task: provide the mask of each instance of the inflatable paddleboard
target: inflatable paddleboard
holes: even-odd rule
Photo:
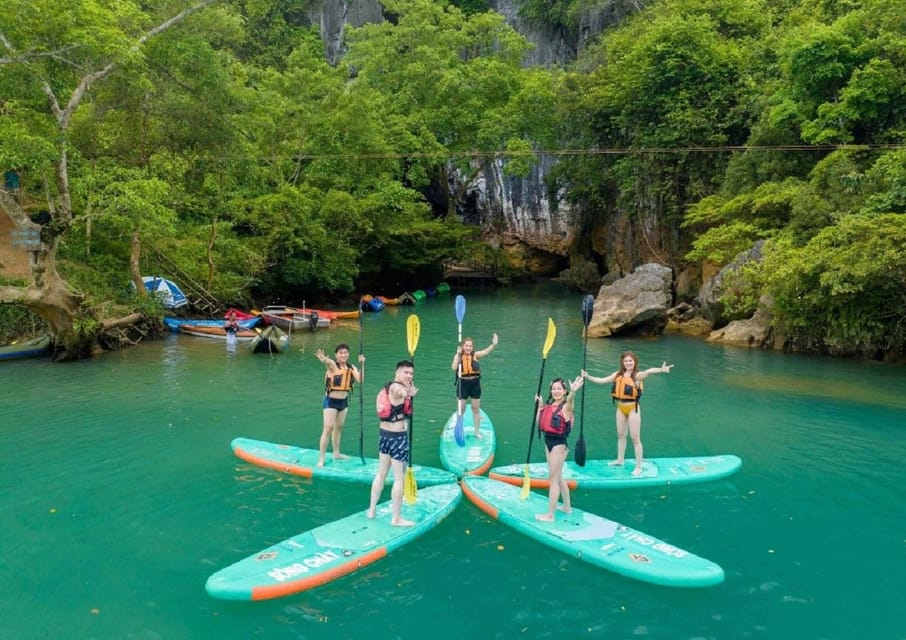
[[[369,519],[363,511],[300,534],[267,548],[213,574],[208,578],[205,587],[208,594],[219,599],[252,601],[276,598],[317,587],[353,572],[380,559],[429,530],[450,513],[460,500],[461,490],[457,484],[445,484],[418,490],[415,505],[403,504],[401,516],[416,523],[410,527],[395,527],[390,524],[391,502],[379,504],[375,519]]]
[[[490,516],[538,541],[576,558],[627,577],[659,585],[677,587],[702,587],[715,585],[724,581],[724,571],[719,565],[646,534],[605,518],[573,508],[571,515],[557,511],[554,522],[541,522],[534,516],[548,510],[548,497],[531,491],[527,500],[521,500],[521,488],[485,477],[467,476],[462,481],[463,491],[469,500]]]
[[[479,431],[482,436],[481,440],[474,436],[474,420],[471,408],[467,403],[463,417],[465,446],[460,446],[455,442],[454,431],[458,412],[453,413],[443,428],[440,438],[440,458],[443,467],[459,477],[466,475],[482,475],[490,469],[494,456],[496,445],[496,438],[493,424],[489,417],[484,410],[480,410],[480,424]]]
[[[623,467],[609,466],[609,460],[587,460],[585,467],[580,467],[573,461],[565,461],[563,476],[570,488],[596,489],[601,488],[627,488],[647,486],[666,486],[717,480],[737,472],[743,463],[736,455],[719,455],[714,456],[643,459],[642,475],[632,476],[636,461],[627,459]],[[511,484],[522,486],[524,475],[524,464],[514,464],[492,468],[489,473],[489,477]],[[549,488],[547,463],[529,463],[530,485],[534,488]]]
[[[231,444],[233,451],[237,457],[256,465],[308,478],[321,478],[352,482],[371,483],[377,471],[378,459],[365,457],[364,465],[358,456],[350,456],[343,460],[334,460],[329,451],[326,457],[324,467],[317,467],[318,450],[245,438],[235,438]],[[457,478],[453,473],[438,468],[413,465],[413,470],[418,488],[456,482]],[[386,486],[393,483],[392,473],[387,473]]]

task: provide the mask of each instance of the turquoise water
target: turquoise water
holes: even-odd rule
[[[673,373],[649,378],[644,402],[643,439],[648,457],[735,453],[745,461],[740,473],[716,483],[661,489],[574,492],[574,505],[644,531],[721,564],[727,580],[715,588],[684,590],[652,586],[608,573],[545,547],[486,517],[465,500],[439,527],[376,564],[316,590],[269,602],[231,603],[210,599],[203,590],[208,574],[280,540],[367,507],[368,486],[308,481],[251,466],[232,456],[229,441],[238,435],[315,447],[319,435],[323,369],[313,352],[345,340],[357,354],[359,335],[354,321],[322,332],[295,334],[291,352],[276,357],[226,352],[221,343],[179,335],[89,361],[63,365],[37,360],[0,364],[0,411],[5,448],[0,467],[0,544],[4,549],[0,614],[3,638],[150,639],[464,638],[531,638],[800,639],[906,638],[906,518],[903,462],[906,457],[906,371],[901,367],[721,347],[672,335],[650,340],[589,340],[586,366],[593,374],[609,374],[626,347],[639,352],[643,367],[675,362]],[[555,320],[559,334],[545,366],[545,379],[577,374],[582,364],[580,296],[541,286],[479,293],[468,291],[464,330],[482,349],[498,331],[500,347],[484,363],[484,402],[498,432],[497,465],[525,461],[547,317]],[[416,353],[415,462],[439,466],[438,434],[455,406],[451,369],[457,326],[451,297],[416,307],[423,328]],[[366,316],[364,338],[368,363],[364,404],[367,455],[375,456],[373,396],[406,352],[405,320],[412,306]],[[604,385],[587,387],[584,424],[590,460],[614,455],[613,411]],[[358,454],[359,397],[354,397],[344,440],[346,453]],[[536,438],[531,459],[544,459]]]

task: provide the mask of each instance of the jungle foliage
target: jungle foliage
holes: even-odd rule
[[[385,0],[385,22],[346,29],[343,58],[329,65],[309,0],[183,0],[151,3],[134,0],[8,0],[0,17],[0,167],[19,171],[25,211],[50,210],[60,273],[98,309],[115,302],[125,307],[131,260],[152,273],[165,258],[228,304],[278,298],[286,301],[350,293],[391,273],[415,279],[474,246],[482,229],[461,225],[456,208],[488,163],[505,157],[507,170],[518,175],[534,167],[537,150],[623,150],[618,153],[563,153],[549,190],[570,201],[586,221],[606,222],[619,211],[653,216],[673,228],[690,261],[724,264],[759,239],[767,239],[764,262],[748,275],[753,297],[771,296],[778,326],[816,349],[853,345],[865,353],[901,351],[906,340],[906,255],[906,6],[900,0],[666,0],[643,2],[624,0],[627,18],[583,47],[568,70],[524,67],[530,44],[482,1]],[[522,18],[575,32],[584,15],[610,6],[596,0],[521,1]],[[82,90],[63,126],[50,94],[71,98]],[[170,28],[158,28],[189,6],[199,9]],[[60,221],[61,203],[71,208],[71,220]],[[9,302],[18,290],[11,284],[2,297]],[[62,160],[69,181],[59,179]]]

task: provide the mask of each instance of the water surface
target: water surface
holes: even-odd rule
[[[574,505],[644,531],[716,562],[727,571],[724,585],[692,591],[651,586],[612,574],[549,549],[484,516],[465,501],[434,530],[373,566],[312,591],[269,602],[231,603],[210,599],[203,590],[207,575],[273,543],[367,507],[368,487],[309,481],[250,466],[231,455],[229,441],[237,435],[315,447],[319,436],[323,370],[313,351],[345,342],[358,354],[359,330],[353,321],[322,332],[294,334],[292,351],[277,357],[227,352],[220,343],[179,335],[84,362],[57,365],[42,360],[0,363],[0,413],[6,446],[0,467],[0,525],[3,638],[162,639],[480,638],[530,638],[797,639],[906,638],[906,532],[904,514],[906,376],[902,367],[722,347],[675,335],[648,340],[589,340],[586,367],[598,376],[613,372],[622,349],[637,350],[645,367],[675,362],[673,373],[649,378],[643,405],[643,439],[648,457],[734,453],[744,460],[741,472],[720,482],[667,489],[574,492]],[[557,324],[558,336],[545,365],[545,386],[553,376],[576,376],[582,364],[580,296],[542,286],[466,293],[465,332],[483,349],[497,330],[501,345],[484,362],[484,407],[498,428],[497,464],[524,462],[548,316]],[[353,396],[343,450],[356,455],[362,407],[366,455],[375,456],[374,394],[406,352],[405,318],[414,311],[423,325],[415,356],[418,396],[414,427],[416,463],[439,466],[438,435],[455,404],[451,368],[457,329],[452,297],[368,315],[364,320],[367,375],[364,398]],[[589,459],[614,456],[613,411],[605,385],[589,385],[585,398],[584,424]],[[531,459],[544,459],[536,438]]]

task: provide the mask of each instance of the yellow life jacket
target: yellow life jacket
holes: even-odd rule
[[[618,401],[634,401],[638,407],[639,400],[642,396],[643,386],[642,380],[635,380],[632,376],[626,375],[619,375],[614,379],[611,394],[615,402]]]
[[[354,380],[351,367],[347,366],[340,369],[340,373],[331,376],[329,371],[325,373],[325,389],[327,393],[334,391],[341,391],[350,392],[354,384]]]

